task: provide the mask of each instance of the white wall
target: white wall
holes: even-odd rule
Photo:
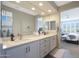
[[[61,12],[61,21],[66,21],[71,20],[75,20],[79,19],[79,7],[65,11]]]

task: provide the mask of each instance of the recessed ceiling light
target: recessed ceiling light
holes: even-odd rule
[[[35,10],[34,6],[32,9],[33,10]]]
[[[20,1],[18,0],[15,1],[18,3],[20,3]]]
[[[48,12],[51,12],[51,10],[48,10]]]
[[[40,1],[39,6],[43,6],[43,2],[42,4]]]
[[[41,15],[44,15],[46,13],[42,12]]]

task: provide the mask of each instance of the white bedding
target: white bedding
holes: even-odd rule
[[[79,39],[79,33],[71,33],[68,35],[75,36],[75,38],[71,39],[69,36],[68,40],[74,41],[78,41]]]
[[[64,40],[79,41],[79,33],[70,33],[68,35],[61,36],[65,38],[67,38]],[[69,36],[72,36],[72,37],[69,37]],[[73,36],[74,36],[74,37]],[[73,37],[73,38],[72,37]],[[72,39],[71,38],[72,38]]]

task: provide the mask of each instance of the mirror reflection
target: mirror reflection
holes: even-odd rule
[[[1,1],[0,3],[0,38],[1,36]]]
[[[2,9],[2,17],[1,15],[2,19],[2,25],[1,23],[2,29],[1,27],[2,31],[1,37],[9,37],[12,32],[12,20],[13,22],[12,16],[12,12],[7,11]]]

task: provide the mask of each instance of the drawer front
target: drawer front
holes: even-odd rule
[[[56,46],[56,36],[52,36],[50,39],[50,50],[54,49]]]
[[[50,43],[49,39],[43,39],[45,40],[41,40],[39,43],[39,47],[40,51],[39,50],[40,56],[40,57],[44,57],[45,56],[49,53],[50,49],[49,46],[50,48],[50,44],[48,43]]]

